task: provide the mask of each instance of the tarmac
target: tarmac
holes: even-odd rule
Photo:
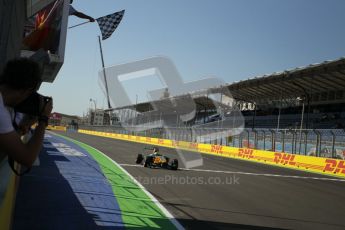
[[[177,229],[167,211],[160,207],[152,197],[125,172],[115,163],[91,147],[51,134],[45,135],[44,147],[39,157],[41,165],[33,167],[29,173],[21,177],[17,194],[15,210],[12,229],[16,230],[23,229],[99,229],[152,228],[164,227],[166,229]]]
[[[162,204],[185,229],[345,229],[345,214],[343,206],[345,202],[345,180],[318,174],[233,159],[203,154],[204,166],[188,170],[184,168],[181,160],[174,149],[160,147],[160,153],[171,158],[178,158],[180,163],[180,169],[176,171],[145,168],[141,165],[135,165],[137,154],[143,151],[144,144],[70,132],[59,132],[61,134],[95,147],[115,161],[125,169],[135,178]]]

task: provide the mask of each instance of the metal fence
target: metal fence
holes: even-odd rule
[[[313,156],[345,159],[345,130],[341,129],[296,130],[288,129],[245,129],[240,134],[225,136],[224,133],[228,133],[229,130],[220,128],[205,129],[191,128],[167,128],[169,129],[160,128],[148,129],[144,131],[130,131],[120,126],[81,126],[80,129],[93,130],[98,131],[151,137],[176,140],[212,144],[223,145],[242,148],[243,147],[255,149],[289,153]]]

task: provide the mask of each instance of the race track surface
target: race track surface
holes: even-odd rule
[[[134,177],[171,212],[176,219],[187,229],[264,229],[268,228],[293,229],[345,229],[345,181],[337,178],[260,164],[208,155],[203,155],[204,166],[189,170],[182,169],[175,171],[145,168],[135,164],[136,155],[140,153],[145,145],[136,143],[70,132],[53,132],[69,137],[87,144],[103,152],[123,167]],[[178,158],[174,149],[160,147],[160,153],[174,158]]]

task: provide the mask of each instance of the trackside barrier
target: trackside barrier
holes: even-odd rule
[[[281,152],[276,152],[246,148],[241,148],[212,144],[205,144],[183,141],[177,141],[173,140],[149,137],[137,136],[123,134],[93,131],[81,129],[77,132],[81,133],[116,139],[161,146],[172,148],[176,148],[193,151],[197,151],[202,153],[231,158],[266,164],[271,165],[293,169],[317,173],[332,176],[345,178],[345,161],[343,160],[319,157],[292,154]]]
[[[65,131],[66,131],[66,127],[64,126],[56,126],[48,125],[46,129],[50,130]]]

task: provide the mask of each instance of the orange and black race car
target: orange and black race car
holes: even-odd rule
[[[159,149],[156,147],[151,147],[149,148],[145,147],[142,154],[138,154],[136,162],[138,164],[143,164],[145,168],[146,167],[153,168],[163,168],[167,169],[176,170],[178,169],[178,160],[176,159],[171,159],[168,157],[159,154]],[[148,152],[148,150],[151,150],[151,153]],[[143,156],[146,155],[146,157]]]

